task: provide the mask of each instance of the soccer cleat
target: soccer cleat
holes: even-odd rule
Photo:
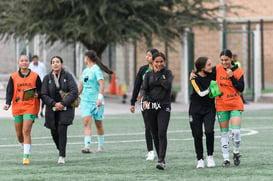
[[[150,161],[154,160],[155,157],[154,152],[155,151],[149,151],[147,154],[146,160]]]
[[[230,161],[228,160],[224,160],[223,165],[222,166],[226,168],[228,168],[230,165]]]
[[[234,164],[235,166],[239,166],[240,164],[240,159],[241,155],[238,153],[234,153],[233,156]]]
[[[65,157],[59,156],[58,163],[59,164],[65,164]]]
[[[103,146],[99,146],[97,149],[97,152],[103,152],[104,151],[104,147]]]
[[[29,165],[30,163],[30,159],[28,158],[23,158],[23,165]]]
[[[215,167],[215,162],[212,155],[208,156],[207,155],[206,161],[207,159],[207,167],[211,168],[214,167]]]
[[[201,159],[199,160],[198,160],[196,168],[204,168],[205,166],[204,161],[205,160]]]
[[[82,152],[83,153],[92,153],[92,149],[89,147],[85,147],[81,150]]]
[[[164,161],[160,161],[156,164],[156,168],[162,170],[166,169],[166,163]]]

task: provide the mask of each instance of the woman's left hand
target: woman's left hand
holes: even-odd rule
[[[34,98],[38,98],[38,93],[36,91],[34,94]]]
[[[101,107],[102,105],[102,100],[101,99],[97,99],[97,107]]]
[[[232,70],[230,69],[226,69],[226,71],[229,77],[232,77],[233,75]]]

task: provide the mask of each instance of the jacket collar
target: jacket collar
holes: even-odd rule
[[[28,69],[28,70],[27,74],[23,75],[20,68],[19,68],[18,72],[20,77],[25,78],[26,77],[30,74],[31,70],[32,69]]]

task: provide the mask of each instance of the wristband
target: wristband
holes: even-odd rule
[[[98,99],[102,100],[103,96],[104,95],[99,93],[98,95]]]

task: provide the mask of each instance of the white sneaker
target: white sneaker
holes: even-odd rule
[[[155,157],[154,152],[155,151],[149,151],[147,155],[147,156],[146,160],[150,161],[154,160]]]
[[[104,151],[104,147],[102,146],[98,146],[97,151],[98,152],[103,152]]]
[[[205,166],[204,161],[205,160],[201,159],[199,160],[198,160],[196,168],[204,168]]]
[[[215,165],[216,167],[215,162],[212,155],[208,156],[207,155],[206,161],[207,159],[207,167],[212,168],[210,167],[215,167]]]
[[[59,156],[58,163],[59,164],[65,164],[65,157]]]
[[[92,153],[92,149],[89,147],[85,147],[81,150],[82,152],[83,153]]]

